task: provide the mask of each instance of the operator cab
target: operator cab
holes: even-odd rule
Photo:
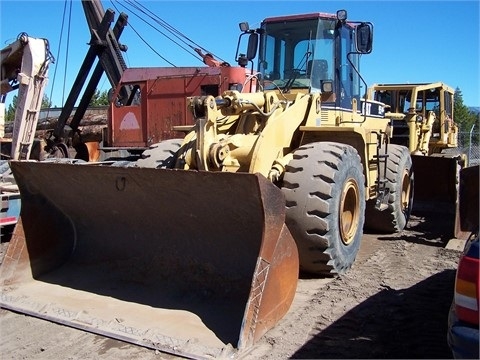
[[[262,75],[265,90],[277,89],[284,93],[299,91],[322,93],[322,105],[352,109],[352,100],[357,98],[357,103],[361,103],[361,78],[358,72],[360,55],[371,52],[372,36],[372,25],[368,23],[354,23],[346,21],[346,13],[343,9],[335,14],[318,13],[267,18],[263,21],[260,36],[259,71]]]
[[[394,121],[396,129],[405,128],[408,117],[415,117],[416,123],[421,123],[427,118],[430,111],[434,112],[435,116],[432,132],[432,138],[437,139],[449,132],[450,123],[453,118],[454,90],[441,83],[428,84],[423,83],[421,84],[399,85],[385,85],[379,84],[373,95],[374,100],[384,103],[389,109],[390,113],[404,114],[407,118],[407,120],[398,120]],[[405,130],[404,138],[408,138],[408,130]],[[441,129],[441,123],[445,128]]]

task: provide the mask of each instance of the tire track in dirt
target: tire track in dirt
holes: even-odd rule
[[[360,295],[362,290],[354,281],[350,287],[347,283],[349,278],[341,275],[340,277],[319,279],[315,278],[301,278],[298,284],[296,296],[289,312],[276,327],[269,331],[259,343],[247,354],[246,358],[268,360],[282,358],[289,358],[306,343],[312,339],[314,335],[329,325],[350,309],[351,298],[358,299],[358,303],[371,294]],[[381,245],[374,235],[364,235],[361,248],[354,264],[348,274],[359,268],[363,269],[364,263],[368,262],[371,256],[376,253]],[[375,270],[381,272],[380,267]],[[344,294],[348,291],[348,297]]]
[[[264,360],[285,358],[452,358],[446,342],[447,313],[451,302],[455,271],[458,260],[459,252],[403,240],[401,234],[383,241],[367,235],[362,246],[370,247],[370,252],[360,256],[350,271],[343,275],[325,282],[310,293],[310,299],[291,310],[278,326],[269,332],[255,349],[249,353],[249,358],[259,358]],[[302,289],[302,282],[311,280],[301,280],[298,288]]]
[[[365,270],[357,268],[345,276],[336,280],[327,290],[331,293],[326,295],[313,310],[323,312],[330,311],[333,322],[318,321],[316,326],[310,334],[310,340],[298,351],[291,356],[298,358],[451,358],[446,342],[447,316],[452,297],[455,262],[446,261],[440,266],[437,257],[444,258],[442,248],[428,248],[419,252],[416,246],[402,242],[389,242],[362,266]],[[332,301],[345,303],[344,307],[338,307],[338,303],[333,306]]]
[[[460,252],[442,249],[445,244],[441,234],[441,228],[436,229],[437,233],[430,233],[411,228],[395,235],[381,236],[369,233],[363,236],[361,249],[351,270],[339,277],[323,279],[301,278],[292,307],[285,317],[258,342],[244,358],[249,359],[330,358],[452,358],[446,342],[447,316],[453,293],[454,276]],[[3,359],[79,359],[146,359],[172,359],[177,357],[122,342],[4,310],[0,310],[0,351]]]

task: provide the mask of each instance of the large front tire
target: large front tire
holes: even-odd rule
[[[383,233],[394,233],[404,229],[409,219],[412,208],[413,200],[413,183],[412,160],[408,148],[398,145],[388,144],[388,152],[386,175],[386,187],[389,191],[387,203],[387,209],[381,210],[375,208],[376,199],[368,200],[366,207],[365,229]],[[385,165],[381,163],[379,170],[381,175],[383,175]],[[379,150],[384,154],[384,147]]]
[[[183,143],[183,139],[170,139],[151,145],[149,149],[145,150],[142,155],[142,158],[136,161],[136,166],[141,167],[163,169],[170,169],[174,168],[177,156],[177,153]]]
[[[297,244],[300,260],[300,270],[305,272],[324,275],[329,274],[342,273],[349,269],[353,264],[359,249],[363,231],[365,204],[365,181],[360,158],[356,150],[349,145],[330,142],[319,142],[302,146],[293,152],[293,158],[287,166],[283,181],[282,188],[286,201],[286,223]]]

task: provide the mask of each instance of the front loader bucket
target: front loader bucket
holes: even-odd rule
[[[412,155],[413,168],[414,174],[414,188],[413,213],[431,212],[436,213],[441,217],[442,221],[447,221],[450,225],[450,233],[444,235],[453,236],[457,236],[457,226],[459,219],[459,210],[458,206],[459,192],[459,181],[461,165],[461,159],[458,157],[453,157],[441,154],[436,154],[430,156]]]
[[[298,274],[298,257],[296,245],[284,223],[284,200],[280,190],[260,175],[186,171],[34,162],[10,162],[21,194],[21,215],[0,270],[1,307],[154,349],[191,358],[219,358],[242,354],[282,318],[289,308],[295,294]]]
[[[469,167],[463,168],[460,172],[459,208],[459,221],[457,224],[457,233],[461,234],[461,238],[467,238],[471,233],[479,230],[479,187],[480,165],[477,165]]]

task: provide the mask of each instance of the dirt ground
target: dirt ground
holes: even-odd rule
[[[417,215],[412,217],[408,228],[399,234],[387,235],[364,234],[361,249],[353,268],[346,274],[335,278],[315,279],[302,276],[299,281],[295,299],[287,315],[254,346],[244,357],[248,359],[322,359],[345,358],[407,359],[426,358],[446,359],[453,357],[446,343],[447,316],[453,293],[455,271],[461,249],[445,249],[449,236],[444,235],[449,224],[433,215]],[[174,359],[172,355],[162,353],[9,311],[0,308],[0,353],[2,359],[158,359]],[[3,241],[0,252],[2,258],[8,243]]]

